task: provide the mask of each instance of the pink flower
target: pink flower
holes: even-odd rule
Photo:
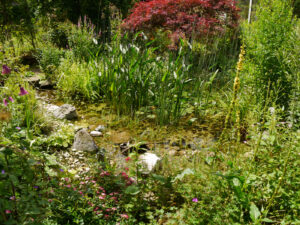
[[[103,176],[101,177],[105,176],[109,176],[111,174],[109,172],[103,171],[105,172],[101,172],[100,176]]]
[[[130,157],[126,157],[125,159],[127,163],[130,159],[131,161],[131,158]]]
[[[9,200],[13,200],[12,201],[17,199],[15,198],[17,197],[13,196],[9,198],[11,199]]]
[[[112,207],[111,209],[112,211],[116,211],[118,209],[116,207]]]
[[[6,215],[7,214],[10,214],[12,212],[9,210],[5,210]]]
[[[106,198],[103,196],[99,196],[100,201],[101,200],[104,200]]]
[[[12,102],[14,102],[14,99],[10,96],[8,99]]]
[[[197,198],[193,198],[192,201],[194,202],[198,202],[198,199]]]
[[[109,199],[116,201],[117,201],[117,197],[112,197]]]
[[[70,188],[71,188],[71,185],[69,184],[67,185],[64,186]]]
[[[8,104],[7,100],[6,99],[5,97],[3,100],[4,107],[5,106],[9,105]]]
[[[19,96],[22,96],[28,94],[28,91],[25,90],[24,87],[23,88],[20,84],[19,86],[20,90]]]
[[[49,204],[50,203],[54,201],[52,199],[48,199]]]
[[[100,190],[104,191],[105,193],[105,189],[104,188],[100,186],[99,189]]]
[[[2,67],[2,73],[3,75],[7,75],[11,73],[11,70],[8,66],[4,65]]]
[[[94,184],[97,182],[94,180],[90,181]]]
[[[108,217],[109,219],[109,215],[106,214],[106,215],[103,216],[107,219]]]
[[[99,207],[97,207],[92,211],[98,211]]]
[[[129,216],[126,214],[121,214],[121,216],[120,214],[121,218],[129,219]]]
[[[121,176],[126,179],[128,178],[128,176],[125,172],[121,172]]]

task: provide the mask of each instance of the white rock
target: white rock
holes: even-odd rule
[[[161,158],[160,158],[155,154],[147,152],[148,153],[145,153],[139,156],[139,162],[144,165],[144,166],[147,171],[145,172],[150,172],[154,170],[157,165],[158,165],[161,160]]]
[[[90,135],[94,137],[99,137],[103,135],[102,132],[98,131],[94,131],[90,132]]]
[[[106,129],[104,125],[99,125],[96,129],[95,127],[95,131],[100,131],[98,132],[103,131]]]

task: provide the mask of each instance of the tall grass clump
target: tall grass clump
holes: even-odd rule
[[[245,25],[243,29],[246,46],[246,67],[248,67],[251,81],[252,82],[257,101],[265,105],[268,93],[267,93],[269,82],[270,84],[270,92],[272,99],[278,105],[282,107],[288,108],[290,101],[290,97],[293,87],[292,81],[294,77],[292,70],[293,65],[289,59],[291,55],[295,55],[294,46],[294,41],[293,37],[295,23],[293,17],[291,3],[290,1],[270,0],[263,0],[260,4],[257,10],[256,15],[257,19],[251,25]]]

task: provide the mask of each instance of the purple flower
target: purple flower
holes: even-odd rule
[[[15,196],[11,196],[10,199],[11,200],[13,201],[17,199],[16,198]]]
[[[16,127],[17,130],[21,130],[21,128],[20,127]]]
[[[64,170],[62,169],[59,170],[62,172],[64,172]]]
[[[193,198],[192,201],[194,202],[198,202],[198,199],[197,198]]]
[[[19,84],[20,90],[19,96],[22,96],[28,94],[28,91],[25,90],[24,87],[23,87],[20,85]]]
[[[3,100],[4,107],[5,106],[9,105],[8,104],[7,100],[6,99],[5,97]]]
[[[14,102],[14,99],[10,96],[8,99],[12,102]]]
[[[5,170],[3,170],[2,169],[1,174],[5,174]]]
[[[7,75],[11,73],[11,70],[8,66],[4,65],[2,67],[2,73],[3,75]]]
[[[40,187],[38,186],[34,186],[35,189],[38,189]]]

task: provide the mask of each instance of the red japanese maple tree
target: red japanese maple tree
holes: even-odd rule
[[[239,17],[238,13],[239,9],[237,8],[235,0],[150,0],[136,3],[131,14],[124,22],[122,26],[125,30],[130,32],[143,31],[153,36],[158,28],[169,32],[172,39],[178,39],[183,37],[188,38],[192,37],[195,38],[200,38],[204,36],[224,33],[229,28],[233,28],[237,27]]]

